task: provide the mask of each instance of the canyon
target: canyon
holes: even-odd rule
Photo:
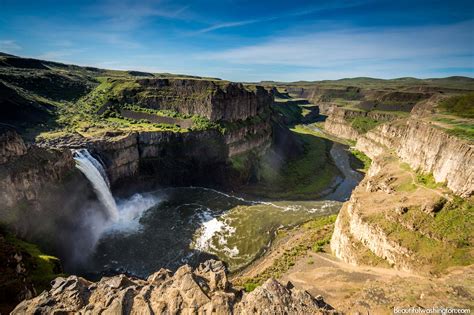
[[[14,314],[54,312],[148,314],[184,313],[331,314],[341,312],[389,313],[394,306],[409,305],[472,307],[473,220],[474,152],[471,135],[472,118],[441,109],[446,100],[474,91],[473,79],[393,80],[345,79],[333,82],[240,84],[216,79],[97,69],[4,55],[0,60],[1,118],[0,140],[0,222],[7,227],[0,239],[7,269],[15,280],[10,285],[6,309]],[[77,168],[79,150],[84,150],[97,165],[97,170],[118,209],[116,221],[111,220],[85,172]],[[54,258],[45,259],[53,279],[34,280],[31,276],[39,266],[25,241],[39,244],[42,250],[60,256],[64,270]],[[400,288],[411,281],[419,281],[410,296]],[[396,290],[388,292],[383,286],[390,282]]]

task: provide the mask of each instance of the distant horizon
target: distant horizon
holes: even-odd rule
[[[192,75],[185,73],[156,72],[143,70],[131,69],[102,68],[94,67],[96,66],[78,64],[70,63],[66,63],[61,61],[53,60],[40,59],[33,57],[26,56],[22,56],[11,54],[0,51],[0,55],[9,55],[13,57],[28,59],[35,59],[44,61],[76,66],[83,67],[95,68],[103,70],[122,71],[135,71],[148,73],[155,74],[167,74],[179,76],[179,75],[192,77],[213,79],[232,82],[239,83],[263,83],[267,82],[282,83],[291,83],[306,82],[310,83],[314,82],[331,81],[351,80],[358,79],[390,80],[414,79],[419,80],[442,79],[447,79],[455,77],[465,78],[474,80],[474,76],[455,75],[442,77],[412,77],[408,76],[389,78],[372,77],[364,76],[348,77],[332,79],[303,80],[291,81],[284,81],[266,80],[266,79],[258,81],[236,81],[223,78],[205,76],[197,74],[198,75]]]
[[[322,1],[298,0],[290,3],[280,0],[272,1],[226,0],[221,1],[203,0],[143,0],[139,2],[128,0],[39,1],[25,0],[2,0],[0,18],[0,50],[11,54],[66,63],[121,70],[131,69],[160,73],[183,73],[208,77],[216,77],[238,82],[318,80],[365,76],[388,79],[407,76],[423,78],[457,76],[474,76],[474,2],[466,0],[441,1],[437,0],[410,1],[402,0],[394,2],[386,0]]]

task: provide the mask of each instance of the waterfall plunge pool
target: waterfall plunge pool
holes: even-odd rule
[[[270,245],[278,229],[296,226],[316,217],[335,213],[341,208],[341,202],[329,200],[313,201],[280,201],[270,202],[249,200],[208,188],[194,187],[168,188],[141,194],[136,194],[125,200],[115,200],[111,193],[105,171],[100,162],[84,149],[73,151],[77,167],[90,181],[103,207],[106,211],[106,216],[98,215],[97,209],[90,209],[82,224],[87,231],[89,242],[77,250],[82,259],[73,268],[75,272],[92,279],[105,275],[125,273],[141,277],[145,277],[161,268],[175,269],[185,263],[195,264],[210,258],[217,258],[227,263],[231,272],[244,267],[262,255]]]

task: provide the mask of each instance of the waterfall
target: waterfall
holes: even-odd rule
[[[117,206],[110,189],[110,185],[105,171],[101,163],[91,155],[87,149],[80,149],[78,150],[73,150],[73,157],[76,162],[76,166],[87,178],[91,183],[100,201],[104,206],[110,219],[116,221],[119,215]]]

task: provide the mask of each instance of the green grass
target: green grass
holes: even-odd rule
[[[428,188],[434,189],[442,186],[442,184],[436,182],[432,174],[430,173],[423,173],[417,172],[416,177],[416,182]]]
[[[251,185],[249,193],[269,198],[296,200],[313,199],[329,186],[334,177],[338,174],[338,169],[332,162],[329,156],[329,151],[331,147],[331,141],[315,136],[310,130],[298,125],[291,130],[304,142],[304,152],[302,156],[290,160],[279,168],[273,167],[275,166],[266,162],[266,158],[264,157],[259,169],[260,183],[255,185]],[[276,157],[266,157],[269,159]]]
[[[247,292],[251,292],[257,288],[260,284],[259,283],[255,283],[250,281],[243,284],[243,286],[245,291]]]
[[[366,155],[362,152],[358,150],[351,148],[350,151],[351,154],[350,159],[350,163],[352,168],[364,173],[366,173],[368,170],[371,164],[372,160]]]
[[[468,125],[465,127],[455,127],[451,129],[448,129],[447,132],[449,134],[465,140],[474,141],[474,125]]]
[[[315,252],[324,252],[324,246],[330,243],[331,235],[328,235],[328,236],[320,240],[316,241],[314,245],[312,246],[312,250]]]
[[[389,238],[394,240],[404,247],[409,249],[414,252],[413,263],[418,265],[419,268],[426,268],[430,269],[434,272],[439,273],[452,266],[467,265],[474,263],[474,258],[471,250],[474,240],[474,232],[472,228],[474,225],[474,207],[472,202],[455,196],[452,201],[447,202],[440,211],[436,213],[434,217],[421,211],[419,207],[411,207],[408,212],[403,215],[401,219],[412,228],[408,229],[400,224],[387,219],[384,214],[379,214],[369,217],[368,220],[373,223],[382,228]]]
[[[368,132],[370,130],[374,128],[382,122],[378,121],[368,117],[356,116],[358,117],[355,117],[350,120],[351,126],[355,129],[360,133],[364,134]]]
[[[53,256],[47,255],[40,250],[38,246],[19,239],[10,234],[7,233],[6,240],[20,251],[25,252],[24,259],[25,266],[29,273],[30,278],[38,292],[39,293],[50,287],[50,282],[57,277],[63,275],[61,272],[61,265],[59,259]]]
[[[457,119],[451,116],[452,117],[436,117],[432,119],[436,122],[440,122],[448,126],[447,128],[443,128],[447,133],[456,137],[470,141],[474,141],[474,122],[464,119]]]
[[[440,183],[436,182],[432,174],[430,173],[425,173],[421,171],[415,171],[406,163],[401,163],[400,166],[401,169],[414,174],[414,183],[410,182],[403,183],[403,184],[397,188],[402,190],[399,191],[411,191],[416,189],[416,185],[420,185],[430,189],[434,189],[439,188],[444,186],[444,183]]]
[[[334,225],[337,215],[331,215],[315,219],[303,224],[301,228],[305,231],[305,237],[300,242],[296,244],[290,249],[285,250],[284,254],[273,261],[273,264],[256,277],[239,279],[236,282],[237,285],[241,285],[248,292],[250,292],[270,278],[278,279],[287,271],[296,264],[297,260],[318,244],[322,244],[321,246],[328,244],[332,234]]]
[[[439,107],[442,110],[447,113],[461,117],[466,118],[474,118],[474,93],[469,93],[463,95],[453,96],[444,100],[440,102]]]

